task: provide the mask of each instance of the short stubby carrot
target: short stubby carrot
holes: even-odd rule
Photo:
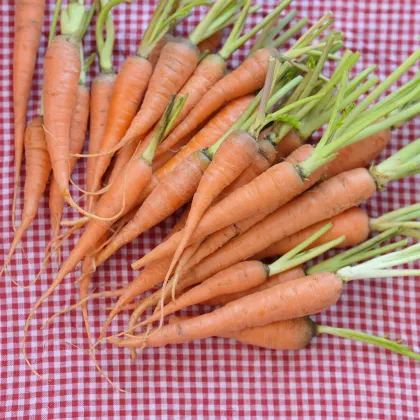
[[[45,9],[45,0],[17,0],[15,3],[15,35],[13,51],[13,96],[14,130],[15,166],[14,185],[14,194],[12,208],[12,217],[14,226],[14,218],[21,166],[24,147],[24,141],[26,122],[26,117],[31,85],[36,62],[37,51],[39,46]]]
[[[310,245],[311,248],[318,246],[345,235],[345,240],[336,246],[336,248],[343,248],[356,245],[366,240],[370,232],[369,223],[369,217],[363,209],[355,207],[345,211],[328,220],[334,224],[331,229]],[[285,254],[316,232],[325,225],[326,221],[322,221],[313,225],[270,245],[270,246],[263,251],[252,257],[259,260],[261,259]]]
[[[43,94],[45,135],[49,152],[54,176],[60,192],[66,199],[70,197],[69,188],[69,177],[70,127],[74,109],[76,104],[79,79],[81,69],[80,44],[75,38],[61,35],[54,38],[47,50],[44,63],[44,81]]]
[[[169,216],[189,201],[197,189],[199,182],[210,163],[209,159],[203,152],[196,152],[177,166],[169,176],[165,177],[163,181],[159,182],[143,203],[134,217],[99,255],[96,262],[99,266],[102,263],[121,247]]]
[[[43,125],[43,118],[39,116],[33,119],[28,125],[25,131],[25,143],[26,177],[24,189],[24,197],[23,212],[20,226],[17,229],[7,257],[0,273],[1,276],[10,261],[17,246],[37,214],[39,204],[47,184],[51,169],[51,165],[44,134]]]
[[[169,276],[173,269],[178,262],[190,238],[204,213],[211,205],[216,197],[240,175],[244,170],[250,166],[258,151],[258,145],[254,138],[244,130],[236,130],[230,134],[217,150],[212,161],[202,177],[193,198],[190,211],[186,225],[183,231],[182,238],[173,258],[168,274]]]
[[[283,283],[232,302],[214,311],[182,322],[174,325],[167,325],[149,335],[110,341],[120,346],[131,347],[155,347],[188,342],[194,340],[215,336],[233,331],[240,331],[246,328],[262,326],[274,322],[298,318],[323,311],[336,303],[340,297],[343,289],[343,281],[337,275],[323,272],[304,277],[290,282]]]
[[[234,99],[251,93],[263,87],[268,68],[270,54],[275,56],[275,52],[267,48],[258,50],[245,60],[241,65],[218,82],[207,92],[179,126],[167,137],[166,141],[171,144],[175,144],[194,130],[198,126],[227,103]]]
[[[300,278],[305,276],[305,273],[301,266],[299,266],[283,272],[281,272],[270,277],[262,284],[246,290],[222,295],[210,299],[203,302],[204,304],[215,305],[224,305],[235,300],[239,299],[243,297],[257,292],[268,289],[273,286]]]
[[[79,84],[77,93],[77,97],[70,128],[70,153],[75,154],[80,153],[83,147],[86,135],[89,116],[89,106],[90,96],[88,88],[84,84]],[[59,231],[61,218],[64,210],[64,199],[60,192],[57,182],[53,179],[50,188],[50,196],[49,203],[50,215],[53,231],[53,236],[56,237]],[[77,157],[71,157],[69,161],[69,170],[71,175],[76,165],[77,161]]]
[[[116,78],[115,72],[102,73],[93,79],[91,92],[90,115],[89,137],[88,146],[88,154],[95,154],[99,152],[101,142],[105,134],[113,89]],[[93,178],[96,159],[87,159],[86,180],[86,191],[93,191]],[[94,204],[97,200],[97,196],[92,195],[88,197],[88,210],[92,211]]]
[[[149,61],[141,56],[135,55],[127,58],[124,62],[119,72],[114,84],[108,116],[106,130],[99,149],[104,154],[101,156],[87,158],[94,159],[94,174],[92,184],[92,191],[99,191],[102,178],[111,161],[112,154],[105,154],[109,150],[113,148],[119,143],[126,133],[136,114],[146,91],[153,69]]]
[[[164,172],[168,173],[190,155],[195,152],[210,146],[218,140],[239,118],[250,104],[251,104],[255,97],[254,95],[246,95],[230,102],[213,117],[208,122],[168,163],[164,165],[158,173]],[[164,145],[166,140],[158,147],[157,154]]]
[[[240,331],[227,332],[219,335],[219,337],[232,339],[244,344],[252,345],[272,350],[297,350],[302,349],[308,346],[312,340],[317,334],[317,325],[308,317],[307,317],[274,322],[269,324],[256,327],[247,328]],[[186,320],[190,317],[180,316],[174,316],[169,318],[169,324],[175,324]]]

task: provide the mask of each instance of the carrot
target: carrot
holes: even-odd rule
[[[155,347],[170,344],[182,343],[221,334],[226,332],[242,330],[246,328],[264,325],[273,322],[306,316],[323,311],[337,302],[343,289],[343,282],[340,277],[330,273],[317,273],[289,282],[283,283],[266,290],[244,297],[210,313],[193,318],[178,324],[165,326],[148,337],[136,337],[120,340],[110,339],[109,341],[119,346],[138,347]],[[281,301],[282,305],[277,304]]]
[[[312,340],[317,334],[317,325],[308,317],[300,318],[274,322],[263,326],[247,328],[243,330],[223,333],[218,337],[233,339],[241,343],[274,350],[299,350],[308,346]],[[191,318],[184,316],[173,316],[168,319],[170,325],[184,321]]]
[[[25,143],[26,177],[24,189],[24,201],[22,218],[21,223],[16,231],[15,235],[8,254],[0,273],[1,276],[9,263],[17,246],[37,214],[39,204],[47,184],[51,169],[51,164],[49,158],[42,125],[43,121],[42,116],[36,116],[28,125],[25,131]]]
[[[345,236],[345,240],[336,247],[340,248],[349,247],[360,243],[366,240],[370,232],[369,225],[369,219],[365,211],[359,208],[352,208],[329,219],[333,224],[333,228],[315,242],[311,244],[311,248],[317,246],[342,236]],[[305,239],[309,237],[324,225],[326,221],[321,221],[279,241],[271,245],[263,251],[253,256],[254,259],[259,260],[266,258],[285,254]]]
[[[13,94],[14,132],[15,164],[14,187],[14,191],[12,207],[12,222],[14,227],[14,221],[19,182],[24,146],[24,142],[26,122],[26,117],[31,84],[35,67],[37,51],[39,46],[45,9],[45,0],[17,0],[15,14],[15,38],[13,50]]]
[[[169,276],[182,254],[201,217],[210,206],[216,197],[228,186],[249,166],[256,156],[258,149],[257,143],[253,137],[245,131],[238,130],[233,132],[222,144],[215,154],[210,165],[202,177],[192,200],[191,208],[183,234],[182,239],[176,251],[172,261],[171,266],[168,271]]]
[[[230,338],[245,344],[252,345],[273,350],[298,350],[307,347],[312,341],[316,337],[321,334],[327,334],[349,339],[355,341],[363,342],[387,349],[393,352],[416,360],[420,360],[420,355],[414,352],[406,346],[401,345],[388,339],[367,334],[363,332],[349,329],[339,328],[315,324],[309,317],[304,317],[271,323],[263,326],[247,328],[240,331],[229,332],[221,334],[220,337],[226,338]],[[175,324],[187,320],[189,317],[171,317],[170,324]]]
[[[367,278],[385,277],[389,276],[394,277],[417,275],[420,270],[401,269],[386,270],[397,265],[416,260],[420,250],[420,243],[405,249],[380,256],[368,261],[351,267],[346,265],[346,259],[339,255],[333,258],[333,266],[338,263],[338,268],[331,271],[315,271],[302,278],[287,282],[242,298],[214,311],[183,322],[176,325],[169,325],[154,331],[152,335],[135,336],[119,341],[112,339],[111,341],[121,346],[138,347],[142,346],[152,347],[185,342],[196,339],[204,338],[232,331],[238,331],[251,327],[256,327],[279,321],[296,318],[319,312],[336,303],[341,295],[344,284],[350,281]],[[365,253],[361,252],[356,255],[360,259],[365,259]],[[279,267],[277,265],[272,272],[276,272]],[[374,250],[380,255],[381,250]],[[350,252],[352,259],[356,256]]]
[[[77,98],[71,122],[69,138],[70,138],[70,153],[80,153],[83,147],[88,123],[89,113],[89,104],[90,94],[85,84],[79,83],[77,90]],[[49,204],[51,221],[53,232],[53,237],[57,236],[60,229],[60,223],[64,208],[64,199],[60,191],[58,183],[53,179],[50,188],[50,195]],[[72,157],[69,161],[69,174],[73,172],[77,162],[77,158]]]
[[[214,305],[224,305],[230,302],[241,298],[259,291],[265,290],[276,285],[297,279],[305,276],[305,273],[300,265],[287,271],[278,273],[278,274],[272,276],[263,283],[262,284],[244,291],[226,294],[215,297],[212,298],[203,302],[203,304]]]
[[[194,234],[196,238],[214,232],[267,208],[279,207],[304,191],[319,180],[326,167],[326,163],[334,159],[336,150],[356,142],[374,133],[379,132],[392,125],[395,121],[413,114],[414,106],[406,113],[402,112],[398,115],[389,117],[378,123],[373,123],[388,113],[391,108],[396,110],[401,102],[405,103],[410,100],[411,95],[415,96],[417,92],[413,91],[399,101],[389,101],[386,97],[369,110],[365,111],[366,107],[381,94],[405,71],[412,65],[420,55],[420,51],[417,51],[349,113],[342,126],[332,135],[333,139],[326,145],[327,138],[336,123],[337,115],[335,111],[328,129],[312,154],[306,161],[294,166],[287,162],[283,162],[276,165],[208,210],[204,215]],[[134,264],[132,268],[138,268],[156,258],[160,258],[174,251],[178,245],[182,235],[179,233]],[[338,98],[335,108],[339,107],[342,99]],[[346,70],[341,78],[347,79]],[[327,159],[318,160],[322,154]],[[355,118],[359,118],[360,124],[355,123]],[[344,91],[342,87],[340,97]],[[334,154],[330,154],[333,149]]]
[[[178,153],[156,173],[168,173],[194,152],[210,146],[218,140],[239,118],[252,102],[256,96],[253,95],[245,95],[247,96],[240,97],[230,102],[217,113]]]

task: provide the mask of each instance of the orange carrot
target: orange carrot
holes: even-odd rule
[[[262,284],[244,291],[221,295],[205,301],[203,304],[216,305],[224,305],[228,303],[241,298],[248,295],[270,288],[276,285],[297,279],[305,276],[305,273],[300,265],[287,271],[278,273],[278,274],[272,276],[263,283]]]
[[[343,282],[340,277],[330,273],[317,273],[289,282],[283,283],[266,290],[244,297],[210,313],[205,314],[174,325],[168,325],[163,327],[147,337],[142,336],[110,341],[120,346],[133,347],[154,347],[186,342],[191,340],[200,339],[233,331],[239,331],[251,327],[256,327],[279,321],[301,317],[320,312],[326,309],[337,302],[343,290]],[[281,306],[277,302],[282,302]]]
[[[89,114],[89,102],[90,96],[89,91],[85,85],[79,83],[78,87],[76,103],[71,121],[70,132],[70,153],[80,153],[84,144],[88,122]],[[57,237],[60,227],[60,223],[64,208],[64,199],[61,193],[57,182],[53,179],[50,188],[50,198],[49,202],[50,214],[53,232],[53,237]],[[77,162],[77,158],[73,157],[69,159],[69,169],[70,175],[73,172]]]
[[[171,265],[168,271],[168,276],[171,274],[173,269],[178,262],[190,238],[204,213],[211,205],[215,198],[241,174],[249,166],[256,156],[258,149],[257,143],[253,137],[245,131],[238,130],[231,133],[214,155],[211,163],[201,179],[193,198],[190,211],[186,225],[183,231],[182,238],[173,258]]]
[[[316,241],[311,244],[310,248],[318,246],[345,235],[346,239],[335,248],[342,248],[356,245],[366,240],[370,232],[369,225],[369,220],[368,216],[364,210],[359,208],[352,208],[329,219],[333,224],[332,229],[327,232]],[[321,221],[279,241],[274,243],[263,251],[253,256],[254,259],[259,260],[266,258],[285,254],[325,225],[326,221]]]
[[[100,149],[100,144],[105,133],[113,87],[115,82],[116,76],[113,72],[108,73],[102,73],[93,80],[92,85],[90,109],[90,120],[88,148],[88,154],[96,154]],[[93,159],[87,159],[86,180],[86,191],[93,191],[93,186],[92,188],[95,160]],[[97,196],[92,195],[88,197],[88,210],[92,211]]]
[[[12,208],[12,218],[14,227],[14,221],[16,204],[24,145],[24,141],[27,109],[31,86],[41,34],[45,8],[45,0],[17,0],[15,4],[15,37],[13,53],[13,94],[14,132],[15,164],[14,187],[14,192]]]
[[[326,171],[326,177],[332,177],[342,172],[359,167],[366,167],[374,161],[386,147],[391,137],[391,130],[388,128],[385,129],[365,138],[355,143],[340,149],[337,153],[337,157],[331,163]]]
[[[244,344],[252,345],[273,350],[297,350],[302,349],[309,345],[313,338],[317,335],[316,324],[308,317],[300,318],[274,322],[266,325],[255,327],[247,328],[241,331],[227,332],[219,335],[219,337],[233,339]],[[174,316],[169,318],[169,324],[176,324],[190,318],[183,316]]]
[[[166,164],[162,168],[158,173],[164,172],[168,173],[172,170],[191,154],[206,147],[210,146],[218,140],[239,118],[250,104],[251,104],[255,97],[254,95],[246,95],[230,102],[213,117],[188,143],[185,147],[184,147]],[[160,146],[159,150],[165,142],[165,140]]]
[[[39,203],[46,187],[51,170],[51,164],[49,158],[42,125],[43,118],[39,116],[33,119],[28,125],[25,132],[25,143],[26,177],[24,191],[24,201],[22,218],[21,223],[16,232],[7,257],[1,270],[0,275],[3,273],[10,261],[17,246],[37,214]]]
[[[60,35],[54,38],[46,52],[44,68],[44,86],[43,91],[45,135],[54,175],[60,194],[66,199],[70,198],[69,187],[69,180],[70,176],[69,169],[70,131],[71,120],[76,103],[79,77],[81,69],[80,50],[80,45],[77,39],[71,36]]]

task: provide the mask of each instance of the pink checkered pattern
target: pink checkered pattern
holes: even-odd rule
[[[18,288],[5,276],[0,292],[1,366],[0,418],[39,419],[115,418],[132,419],[146,418],[271,419],[287,418],[314,419],[420,419],[420,363],[408,360],[383,350],[327,336],[316,338],[309,348],[298,352],[276,352],[238,344],[226,339],[211,339],[146,351],[135,362],[131,362],[126,351],[103,345],[98,352],[99,362],[111,379],[129,392],[124,394],[113,389],[95,370],[86,351],[87,345],[80,311],[75,311],[62,317],[47,331],[39,331],[40,323],[61,307],[74,303],[77,298],[77,289],[73,283],[77,274],[71,276],[37,313],[30,332],[28,350],[31,359],[47,380],[42,381],[30,372],[20,353],[23,324],[30,308],[51,282],[56,266],[45,272],[36,285],[27,289]],[[420,33],[420,2],[413,0],[323,0],[294,0],[300,16],[307,16],[313,21],[329,10],[335,11],[336,27],[346,33],[346,46],[364,53],[357,69],[375,62],[381,78],[388,74],[418,46],[417,37]],[[416,304],[420,298],[420,285],[412,278],[406,279],[360,281],[349,285],[338,305],[315,318],[318,323],[359,329],[404,340],[420,353],[420,328],[416,321],[420,314]],[[2,29],[0,40],[0,123],[2,199],[0,203],[2,250],[5,255],[12,239],[11,209],[13,170],[12,82],[13,0],[3,0],[0,4],[0,21]],[[127,263],[154,247],[163,237],[174,222],[173,217],[123,249],[96,274],[94,286],[99,290],[123,285],[135,276]],[[115,64],[117,68],[128,54],[133,53],[145,29],[155,3],[151,0],[139,0],[130,5],[119,5],[115,14],[117,33]],[[24,253],[19,249],[11,268],[14,279],[27,285],[40,265],[50,233],[46,193],[37,218],[24,240]],[[419,178],[395,183],[366,204],[372,217],[420,199]],[[34,116],[39,102],[43,59],[53,4],[49,0],[28,118]],[[384,157],[420,135],[420,119],[396,130]],[[106,316],[105,308],[113,300],[90,303],[93,331],[96,336]],[[198,10],[178,30],[185,35],[198,22],[204,11]],[[248,23],[254,22],[275,4],[275,0],[259,0],[263,8]],[[80,162],[74,180],[83,186],[84,162]],[[235,67],[246,54],[246,47],[233,56],[230,64]],[[112,332],[123,329],[127,320],[124,313],[113,326]],[[92,28],[85,42],[86,53],[94,51]],[[73,238],[62,247],[65,258],[77,238]],[[77,217],[69,212],[65,217]]]

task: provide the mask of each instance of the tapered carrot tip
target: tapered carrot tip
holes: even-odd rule
[[[117,346],[122,347],[121,343],[122,343],[123,340],[118,338],[109,337],[108,339],[107,337],[107,341],[112,344],[119,345]]]

